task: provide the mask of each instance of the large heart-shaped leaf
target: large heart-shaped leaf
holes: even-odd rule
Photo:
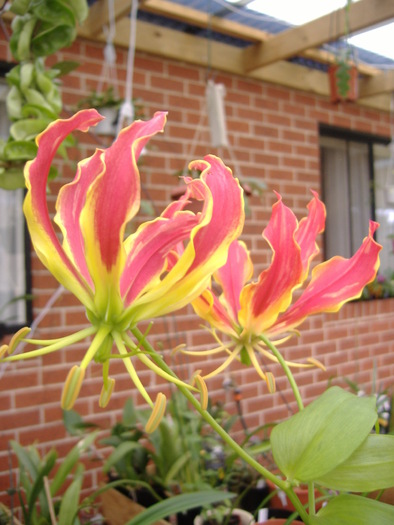
[[[303,410],[293,416],[288,420],[276,426],[271,433],[271,440],[273,456],[279,468],[286,476],[290,480],[305,482],[316,480],[346,460],[361,444],[367,437],[377,418],[376,407],[376,401],[374,397],[358,397],[338,387],[332,387]]]
[[[354,452],[349,458],[325,475],[316,481],[324,486],[335,490],[355,492],[365,492],[383,489],[394,486],[394,435],[379,435],[371,434],[367,438]]]
[[[320,510],[316,516],[310,518],[309,524],[313,525],[392,525],[394,522],[394,506],[379,502],[365,497],[352,495],[341,495],[329,501],[327,505]]]

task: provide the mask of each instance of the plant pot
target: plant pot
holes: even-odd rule
[[[273,524],[277,519],[281,523],[285,523],[288,519],[293,513],[293,512],[282,508],[278,509],[274,508],[264,508],[259,511],[256,524],[257,525],[268,523]],[[291,523],[298,524],[303,522],[295,520]]]
[[[94,131],[97,135],[108,135],[115,136],[116,132],[116,128],[118,116],[118,107],[111,107],[102,107],[97,110],[105,118],[101,121],[95,126]]]
[[[232,514],[236,516],[239,516],[240,520],[240,525],[250,525],[254,524],[254,522],[253,515],[248,512],[241,509],[232,509]],[[204,525],[204,518],[200,515],[198,515],[194,520],[194,525]]]
[[[338,79],[337,75],[340,67],[338,64],[334,64],[329,67],[328,71],[330,92],[330,98],[331,102],[335,103],[349,101],[355,101],[358,96],[358,71],[356,66],[350,66],[348,71],[349,75],[348,84],[348,90],[345,96],[340,93],[340,89],[338,87]]]
[[[277,509],[285,509],[294,512],[295,508],[287,496],[286,493],[280,490],[269,480],[267,480],[267,483],[271,492],[276,492],[273,496],[269,501],[269,507]],[[292,488],[300,501],[304,506],[308,504],[308,486],[300,486]],[[322,506],[324,502],[320,501],[316,503],[316,510],[319,510]],[[315,489],[315,501],[322,495]]]

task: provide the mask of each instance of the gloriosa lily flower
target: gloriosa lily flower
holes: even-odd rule
[[[103,364],[103,387],[99,403],[105,407],[114,386],[114,380],[109,377],[109,366],[114,344],[135,384],[149,404],[154,406],[135,371],[131,357],[135,355],[150,368],[168,380],[178,382],[152,356],[134,343],[131,332],[139,321],[153,318],[182,308],[202,293],[209,284],[212,273],[225,263],[229,245],[241,234],[244,218],[242,190],[229,169],[217,157],[209,156],[192,164],[203,172],[198,180],[186,179],[187,191],[179,201],[171,203],[158,218],[144,223],[132,234],[124,238],[126,225],[137,213],[140,203],[140,183],[137,160],[148,139],[164,129],[166,113],[156,113],[150,121],[138,121],[121,131],[115,142],[107,150],[97,149],[93,155],[79,163],[74,180],[61,188],[57,200],[55,221],[63,236],[63,244],[59,241],[48,212],[46,197],[47,179],[51,163],[58,147],[68,134],[75,130],[86,131],[102,119],[96,110],[83,110],[69,119],[55,121],[39,136],[37,157],[26,165],[25,176],[28,190],[24,205],[24,210],[34,247],[41,261],[62,285],[73,293],[85,307],[91,326],[74,334],[53,341],[25,340],[43,348],[7,357],[3,360],[16,360],[45,354],[92,336],[92,341],[80,365],[74,366],[70,372],[63,391],[62,404],[64,408],[71,408],[78,394],[86,368],[92,359]],[[201,212],[195,214],[184,209],[191,197],[203,201]],[[21,330],[7,350],[11,353],[19,339],[25,337],[27,330]],[[180,253],[179,245],[185,246]]]
[[[368,235],[356,253],[349,260],[338,256],[317,265],[312,271],[310,280],[303,292],[292,306],[293,293],[307,280],[311,261],[319,252],[316,240],[317,235],[323,232],[325,223],[325,206],[313,191],[313,197],[308,206],[309,214],[299,222],[291,210],[284,205],[280,196],[274,205],[270,221],[263,234],[273,252],[270,266],[261,273],[257,281],[246,284],[253,276],[253,265],[244,243],[236,240],[231,244],[226,264],[213,275],[223,292],[218,298],[211,289],[206,289],[192,304],[197,314],[211,324],[214,337],[219,344],[217,348],[205,351],[184,351],[189,354],[204,355],[226,352],[227,357],[219,367],[203,377],[206,379],[220,372],[236,359],[246,364],[252,363],[271,391],[275,389],[274,379],[271,373],[265,373],[259,364],[258,355],[277,361],[277,357],[272,354],[270,342],[281,343],[297,332],[296,328],[310,315],[325,312],[337,312],[345,302],[359,297],[365,285],[374,279],[379,265],[379,253],[381,246],[374,241],[373,235],[379,225],[371,221]],[[311,357],[308,363],[286,363],[295,366],[321,366]],[[228,336],[229,342],[220,342],[216,329]]]

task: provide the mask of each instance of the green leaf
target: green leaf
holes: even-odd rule
[[[13,138],[17,141],[23,141],[35,138],[39,133],[45,129],[50,122],[48,119],[23,119],[14,123],[10,128],[10,133]]]
[[[12,141],[5,144],[4,151],[4,157],[8,160],[15,161],[28,160],[32,159],[36,156],[37,152],[37,145],[32,141]]]
[[[325,391],[322,395],[303,410],[276,426],[271,433],[271,441],[273,456],[279,468],[290,481],[307,482],[320,478],[346,460],[361,444],[367,437],[377,418],[375,397],[358,397],[336,386]]]
[[[24,104],[22,111],[22,118],[28,118],[32,117],[37,118],[46,118],[51,121],[58,119],[58,114],[44,106],[32,104]]]
[[[68,488],[62,498],[58,516],[58,525],[73,525],[76,516],[78,511],[80,495],[83,479],[83,475],[84,469],[83,465],[79,465],[78,470],[75,475],[73,481]]]
[[[10,40],[10,45],[13,53],[16,59],[21,62],[30,58],[30,49],[32,37],[33,32],[36,25],[37,21],[36,17],[30,15],[26,15],[25,18],[24,23],[20,32],[13,33]]]
[[[73,61],[62,61],[57,63],[51,67],[52,72],[56,70],[56,74],[55,77],[60,77],[70,73],[79,67],[79,62]]]
[[[97,436],[97,432],[93,432],[87,436],[83,439],[78,442],[63,460],[50,486],[51,495],[54,496],[61,488],[64,482],[67,477],[71,472],[75,465],[78,461],[82,453],[92,445]]]
[[[143,446],[137,442],[125,441],[118,446],[112,453],[108,458],[103,467],[103,472],[107,472],[118,462],[122,460],[128,454],[132,451],[138,449]]]
[[[70,46],[76,35],[76,31],[75,27],[64,25],[60,25],[55,27],[47,26],[37,35],[32,39],[31,44],[32,50],[35,56],[49,56],[62,48]]]
[[[23,166],[18,167],[10,168],[0,168],[0,188],[7,190],[14,190],[26,187],[25,186],[25,180],[23,170]]]
[[[30,1],[31,0],[13,0],[10,6],[10,11],[15,14],[18,15],[24,15],[27,11],[29,7]]]
[[[383,489],[394,486],[394,435],[377,435],[373,434],[368,436],[361,446],[357,448],[353,454],[346,460],[324,476],[315,481],[324,486],[335,490],[355,492],[365,492]]]
[[[82,417],[74,410],[63,410],[63,422],[68,433],[73,436],[80,436],[85,430],[99,427],[96,424],[84,421]]]
[[[66,5],[62,3],[57,0],[42,0],[36,3],[33,9],[33,12],[39,19],[49,23],[56,26],[60,25],[75,26],[75,18],[73,12]]]
[[[371,499],[353,495],[340,495],[329,501],[327,505],[320,510],[316,516],[310,518],[310,525],[392,525],[394,522],[394,506],[379,502]]]
[[[40,502],[41,508],[42,513],[46,513],[47,509],[47,499],[45,495],[44,478],[49,475],[49,474],[55,465],[57,458],[57,454],[56,450],[52,449],[47,455],[44,459],[35,479],[28,500],[28,512],[30,516],[37,505],[37,500],[41,501]]]
[[[233,493],[211,490],[207,491],[202,491],[171,497],[156,504],[150,507],[129,521],[126,525],[149,525],[158,520],[177,513],[179,512],[183,512],[196,507],[204,506],[228,499],[232,498],[237,495]]]
[[[18,88],[14,85],[12,85],[7,95],[6,100],[6,106],[8,115],[10,119],[20,119],[22,116],[22,97],[21,93]]]
[[[87,18],[89,11],[89,9],[88,4],[86,0],[67,0],[69,6],[73,11],[79,23],[81,23]]]

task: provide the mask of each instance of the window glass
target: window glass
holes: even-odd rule
[[[327,208],[327,217],[325,237],[325,255],[327,259],[337,254],[347,257],[354,255],[368,231],[368,223],[371,218],[381,224],[376,234],[376,239],[383,247],[378,282],[385,284],[380,296],[394,296],[394,145],[383,144],[381,140],[370,137],[360,138],[346,137],[334,138],[331,131],[328,136],[321,136],[321,163],[323,198]]]
[[[0,336],[8,332],[12,332],[21,325],[28,324],[28,312],[26,297],[28,293],[27,286],[27,262],[25,251],[25,225],[22,208],[24,190],[9,191],[0,189],[0,315]],[[4,79],[0,79],[0,138],[6,140],[8,136],[9,124],[6,110],[5,101],[8,87],[5,83]]]

